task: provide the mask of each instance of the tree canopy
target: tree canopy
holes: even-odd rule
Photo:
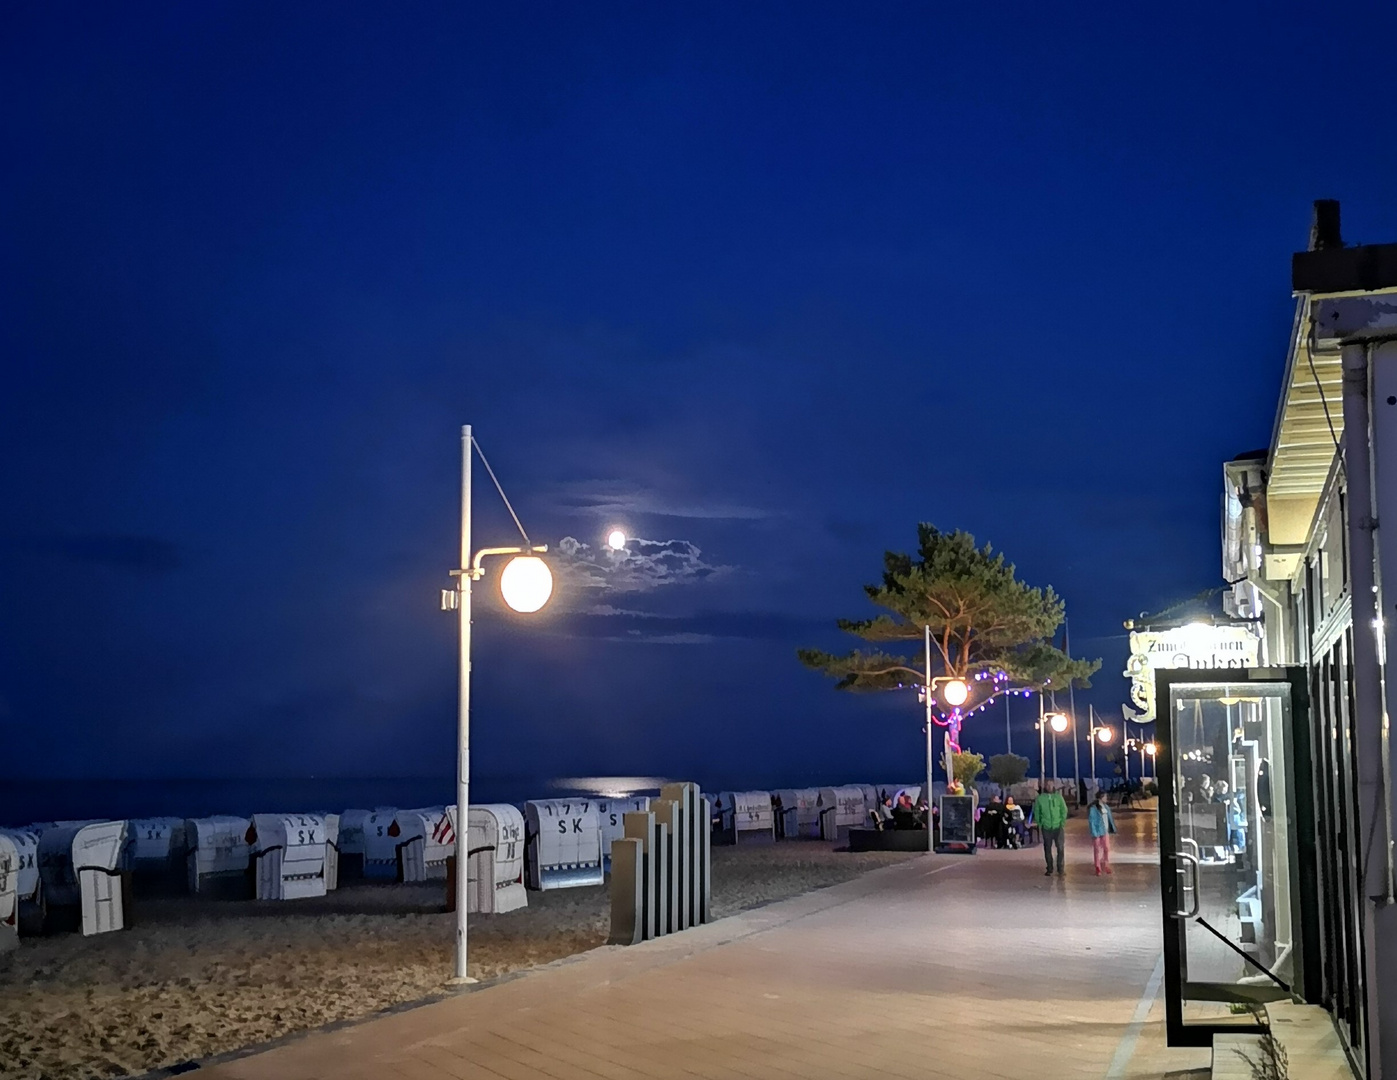
[[[993,755],[989,760],[989,779],[1003,789],[1007,789],[1024,781],[1027,776],[1030,763],[1028,758],[1011,753]]]
[[[988,545],[978,549],[973,536],[963,531],[943,532],[927,522],[919,525],[917,557],[897,552],[885,552],[882,583],[865,586],[866,595],[884,612],[865,620],[838,619],[838,628],[876,645],[923,640],[925,626],[931,629],[934,674],[973,681],[976,675],[992,679],[999,674],[1020,687],[1038,690],[1090,686],[1090,675],[1100,668],[1100,660],[1073,660],[1052,643],[1064,616],[1064,604],[1051,587],[1033,588],[1016,578],[1016,567]],[[925,667],[918,648],[910,658],[878,648],[838,655],[813,649],[798,650],[802,663],[835,678],[838,690],[882,691],[925,682]]]

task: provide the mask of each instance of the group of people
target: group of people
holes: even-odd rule
[[[1209,775],[1203,774],[1185,788],[1185,797],[1188,802],[1213,804],[1222,806],[1222,827],[1225,832],[1228,852],[1233,855],[1241,855],[1247,850],[1247,821],[1245,795],[1241,790],[1233,791],[1226,780],[1218,780],[1215,784]],[[1266,802],[1269,803],[1269,764],[1265,778]],[[1265,805],[1265,810],[1269,811],[1269,805]]]
[[[979,820],[979,834],[989,839],[995,848],[1019,848],[1024,844],[1027,828],[1027,819],[1023,810],[1010,795],[1003,801],[997,794],[982,811]]]
[[[1038,829],[1045,857],[1045,876],[1064,876],[1065,830],[1068,814],[1067,802],[1059,792],[1040,792],[1031,809],[1031,819]],[[988,837],[997,848],[1022,846],[1026,829],[1024,813],[1011,796],[1003,802],[996,795],[980,815],[981,835]],[[1118,830],[1104,791],[1097,790],[1088,811],[1088,823],[1093,843],[1093,858],[1095,874],[1112,874],[1110,863],[1110,836]]]
[[[1038,829],[1045,859],[1045,876],[1064,875],[1065,833],[1068,811],[1066,801],[1059,792],[1039,792],[1027,816],[1012,796],[1002,799],[996,794],[980,813],[977,831],[997,848],[1018,849],[1024,845],[1030,819]],[[1110,837],[1118,830],[1104,790],[1097,789],[1088,811],[1088,826],[1092,837],[1094,870],[1098,876],[1112,873],[1110,862]],[[897,829],[925,829],[928,809],[924,800],[918,805],[905,790],[895,798],[882,791],[877,813],[882,827]],[[931,812],[934,828],[936,811],[932,806]]]
[[[884,790],[880,795],[877,814],[880,827],[898,830],[926,829],[927,802],[915,803],[907,791],[900,792],[895,799]]]

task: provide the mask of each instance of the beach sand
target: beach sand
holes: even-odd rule
[[[210,1056],[442,994],[453,962],[454,916],[444,911],[444,885],[370,885],[355,883],[325,898],[290,902],[202,902],[190,899],[139,902],[132,928],[90,939],[76,934],[23,940],[19,951],[0,958],[0,1078],[63,1080],[127,1076]],[[470,974],[481,979],[533,967],[604,945],[609,927],[609,897],[605,886],[531,893],[527,909],[503,915],[472,917],[470,939]],[[903,853],[837,853],[829,842],[795,841],[774,845],[713,849],[712,910],[715,918],[844,881],[873,868],[911,857]]]

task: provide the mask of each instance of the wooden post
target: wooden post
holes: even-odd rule
[[[644,856],[641,839],[619,838],[612,843],[611,910],[611,931],[607,944],[626,945],[640,943],[644,938],[644,903],[643,882]]]

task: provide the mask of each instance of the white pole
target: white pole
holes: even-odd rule
[[[926,735],[926,784],[925,799],[927,807],[926,825],[928,833],[928,850],[932,850],[934,838],[932,834],[933,815],[932,813],[933,799],[934,754],[932,684],[931,638],[929,624],[925,628],[925,656],[926,678],[925,713]]]
[[[1072,730],[1074,757],[1074,782],[1078,804],[1082,806],[1081,795],[1080,756],[1079,751],[1080,741],[1075,704],[1075,697],[1073,680],[1069,679],[1068,685],[1069,699],[1069,706],[1072,716]],[[1069,621],[1064,616],[1064,652],[1070,657]]]
[[[1010,700],[1013,694],[1006,692],[1004,696],[1005,704],[1006,738],[1006,754],[1013,754],[1012,743],[1012,732],[1010,710]]]
[[[1089,732],[1090,754],[1090,765],[1093,795],[1097,786],[1097,780],[1095,759],[1096,733],[1097,729],[1094,714],[1094,707],[1089,703]]]
[[[456,912],[455,982],[471,982],[467,969],[467,934],[468,874],[467,861],[469,821],[469,710],[471,638],[471,484],[473,440],[470,425],[462,426],[462,497],[460,571],[458,579],[459,601],[459,655],[456,864],[455,898]]]
[[[1043,793],[1044,785],[1046,756],[1045,741],[1045,717],[1043,695],[1040,688],[1040,715],[1038,725],[1040,736],[1040,762],[1039,793]]]

